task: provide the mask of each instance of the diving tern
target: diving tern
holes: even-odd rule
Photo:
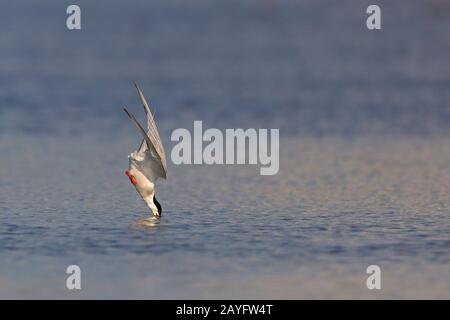
[[[146,132],[133,115],[125,107],[124,110],[132,122],[141,133],[143,135],[143,139],[138,149],[128,156],[129,162],[129,168],[125,172],[130,181],[152,212],[153,216],[161,217],[162,208],[155,196],[155,183],[158,178],[166,179],[167,175],[167,168],[165,151],[154,119],[154,114],[152,114],[149,106],[141,90],[138,85],[134,83],[146,114],[147,120],[147,130]]]

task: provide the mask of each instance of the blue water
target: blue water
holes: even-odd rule
[[[68,31],[65,27],[65,3],[50,1],[0,4],[0,298],[449,298],[450,226],[450,124],[450,7],[447,1],[378,1],[382,9],[382,31],[368,31],[365,26],[365,11],[370,1],[201,1],[172,1],[77,1],[82,10],[82,31]],[[137,80],[153,105],[168,155],[172,148],[170,133],[177,128],[192,128],[194,120],[202,120],[204,127],[229,128],[280,128],[280,174],[260,177],[258,166],[174,166],[169,159],[168,180],[158,183],[157,196],[163,207],[163,218],[148,226],[138,223],[150,214],[123,174],[128,162],[126,156],[137,147],[141,139],[121,109],[126,106],[143,119],[132,81]],[[78,264],[82,271],[82,291],[75,292],[65,289],[67,265]],[[382,269],[382,291],[369,291],[366,287],[366,266],[377,263]]]

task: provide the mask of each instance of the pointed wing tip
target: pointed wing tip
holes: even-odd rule
[[[133,81],[134,84],[137,90],[139,98],[140,99],[143,106],[144,110],[147,115],[151,114],[150,108],[146,100],[142,91],[137,83],[138,82]]]
[[[141,90],[140,87],[136,81],[132,81],[139,94],[141,94]]]
[[[124,112],[130,117],[131,117],[130,113],[128,111],[124,106],[123,108]]]

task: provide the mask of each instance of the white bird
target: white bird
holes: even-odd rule
[[[154,120],[154,116],[151,112],[148,104],[143,94],[138,85],[134,83],[145,111],[147,118],[147,133],[142,127],[136,119],[133,114],[129,113],[125,107],[124,110],[137,129],[142,133],[143,139],[138,149],[128,156],[129,162],[129,169],[124,172],[130,180],[147,205],[151,210],[153,215],[158,217],[161,216],[162,209],[160,203],[156,200],[155,193],[155,183],[158,178],[166,179],[167,173],[167,168],[165,152],[160,137],[156,124]]]

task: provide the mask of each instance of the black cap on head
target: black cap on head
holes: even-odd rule
[[[160,203],[157,200],[155,196],[153,197],[153,201],[156,206],[158,210],[159,215],[161,216],[162,212],[162,208]]]

